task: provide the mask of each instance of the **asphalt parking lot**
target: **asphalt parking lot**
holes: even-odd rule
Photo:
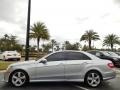
[[[9,85],[10,84],[8,84],[4,82],[3,81],[3,74],[4,73],[0,72],[0,90],[120,90],[120,73],[118,73],[116,78],[105,82],[100,86],[96,88],[91,88],[87,86],[82,83],[65,82],[48,82],[44,83],[46,82],[42,83],[43,82],[39,83],[31,83],[26,86],[17,88]],[[120,71],[120,69],[117,69],[117,71]]]

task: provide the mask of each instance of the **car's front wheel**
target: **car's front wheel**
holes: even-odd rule
[[[88,86],[92,87],[96,87],[100,85],[102,81],[102,79],[100,78],[102,78],[100,74],[98,72],[94,71],[89,71],[91,72],[88,72],[85,78],[85,82]]]
[[[6,61],[7,60],[5,56],[3,56],[3,60]]]
[[[17,87],[19,87],[25,85],[28,81],[28,76],[24,71],[20,70],[13,72],[10,77],[10,81],[9,82],[13,85]]]

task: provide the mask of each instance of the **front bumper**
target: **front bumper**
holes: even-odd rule
[[[9,78],[10,72],[4,72],[4,80],[5,82],[9,82]]]

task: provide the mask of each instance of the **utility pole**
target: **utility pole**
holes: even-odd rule
[[[30,32],[30,20],[31,8],[31,0],[29,0],[28,3],[28,12],[27,23],[27,27],[26,38],[26,42],[25,55],[25,61],[29,60],[29,38],[30,34],[29,36]]]

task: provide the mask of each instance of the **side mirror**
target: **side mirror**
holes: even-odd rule
[[[46,59],[42,59],[40,62],[44,64],[48,63],[47,62],[47,60]]]
[[[99,57],[101,56],[100,53],[96,53],[96,56]]]

